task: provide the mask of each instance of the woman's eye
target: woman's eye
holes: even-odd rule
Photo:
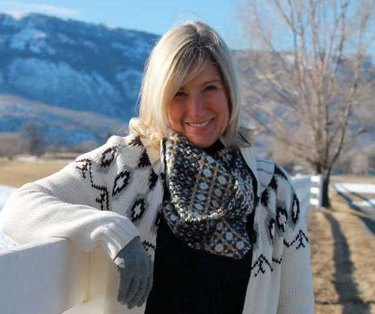
[[[175,95],[175,97],[182,97],[187,95],[186,92],[182,91],[178,91]]]
[[[204,90],[205,91],[210,91],[218,89],[217,88],[217,86],[215,85],[209,85],[205,87]]]

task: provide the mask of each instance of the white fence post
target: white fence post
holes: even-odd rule
[[[322,202],[322,176],[320,175],[314,175],[316,176],[311,176],[311,187],[310,194],[311,192],[310,204],[315,206],[317,210],[320,210]]]
[[[299,175],[292,178],[292,182],[295,189],[300,202],[300,209],[305,219],[308,219],[310,209],[312,204],[315,208],[319,210],[321,206],[322,183],[321,176],[318,175],[314,176],[303,175]]]

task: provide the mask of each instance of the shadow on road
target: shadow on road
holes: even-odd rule
[[[363,213],[363,210],[359,207],[353,203],[352,199],[347,195],[336,190],[336,191],[339,195],[352,209],[357,211],[361,213]],[[364,223],[373,235],[375,235],[375,222],[373,219],[366,217],[360,216],[362,217],[359,217]],[[358,197],[358,194],[351,193],[354,195],[357,195]]]
[[[362,314],[370,314],[370,305],[363,301],[359,296],[358,286],[353,277],[354,266],[351,260],[351,255],[347,241],[338,222],[331,213],[325,213],[327,219],[331,225],[332,234],[334,239],[334,252],[335,272],[334,283],[336,290],[339,295],[339,301],[343,308],[343,314],[352,314],[353,305],[356,304],[357,310],[360,306]]]

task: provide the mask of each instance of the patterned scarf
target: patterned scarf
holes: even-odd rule
[[[166,174],[166,185],[170,194],[170,198],[164,202],[163,207],[164,216],[173,233],[190,247],[196,249],[219,255],[240,259],[248,252],[251,247],[247,230],[247,217],[253,211],[254,198],[252,184],[252,178],[245,162],[238,150],[224,148],[211,155],[189,143],[182,135],[176,135],[172,139],[165,141],[164,153]]]

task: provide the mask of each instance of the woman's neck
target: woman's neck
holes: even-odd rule
[[[216,142],[215,142],[210,146],[206,148],[201,149],[204,150],[207,154],[211,155],[216,153],[222,149],[224,148],[224,146],[222,142],[221,142],[219,138]]]

